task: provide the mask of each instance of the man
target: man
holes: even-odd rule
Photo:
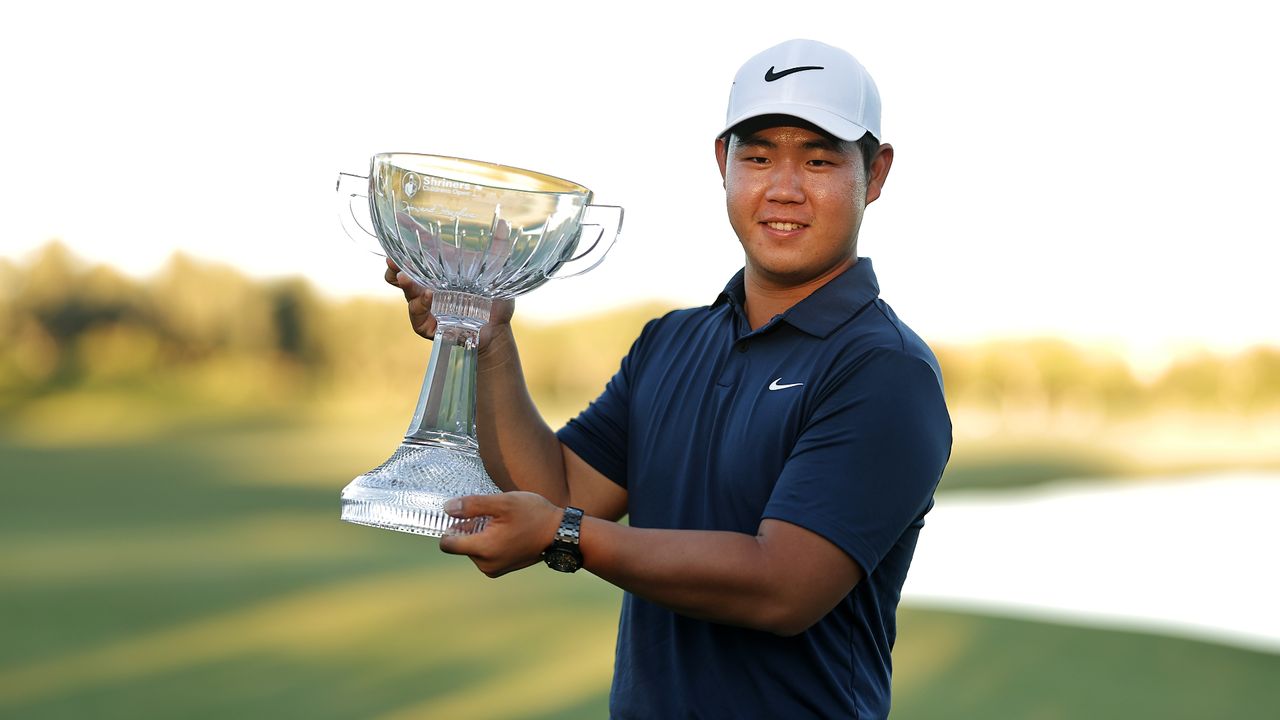
[[[870,260],[855,253],[865,205],[879,198],[894,154],[880,139],[878,91],[862,66],[843,50],[799,39],[766,50],[741,67],[731,91],[726,127],[715,143],[729,218],[745,254],[745,266],[710,306],[670,313],[648,324],[600,397],[556,434],[544,424],[528,395],[510,325],[511,304],[498,306],[481,343],[477,406],[481,456],[504,494],[454,499],[446,509],[456,518],[490,517],[482,532],[443,537],[441,550],[466,555],[493,577],[545,560],[556,569],[573,571],[579,566],[624,589],[610,712],[617,718],[885,717],[889,710],[891,656],[899,595],[923,520],[950,452],[951,433],[936,358],[881,299]],[[404,290],[416,330],[430,338],[429,296],[392,265],[386,279]]]

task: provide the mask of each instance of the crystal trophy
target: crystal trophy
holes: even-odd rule
[[[387,461],[351,481],[341,493],[341,520],[409,533],[440,536],[448,530],[476,532],[483,523],[460,525],[443,511],[444,501],[456,496],[499,492],[479,457],[475,426],[478,333],[488,320],[492,301],[521,295],[552,279],[583,274],[601,263],[622,227],[623,208],[592,204],[593,192],[578,184],[534,171],[460,158],[406,153],[387,153],[373,156],[368,176],[340,173],[337,185],[340,217],[347,234],[357,241],[375,237],[382,251],[416,282],[433,291],[431,311],[438,321],[430,358],[413,417],[403,441]]]

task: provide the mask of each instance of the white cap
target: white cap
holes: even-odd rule
[[[856,141],[867,131],[880,141],[880,97],[874,82],[863,66],[850,54],[838,48],[811,40],[795,39],[765,50],[747,61],[738,72],[731,89],[723,134],[744,120],[764,115],[779,114],[793,116],[809,122],[842,140]]]

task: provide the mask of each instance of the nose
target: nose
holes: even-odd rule
[[[769,174],[765,197],[769,201],[783,203],[803,203],[805,199],[802,176],[799,168],[789,162],[779,162]]]

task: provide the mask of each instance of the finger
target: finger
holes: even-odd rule
[[[403,294],[406,300],[410,301],[416,298],[420,298],[422,303],[421,312],[427,312],[430,308],[430,303],[434,293],[430,289],[416,281],[406,273],[402,271],[397,275],[395,284],[402,289]]]
[[[485,554],[485,550],[482,546],[483,540],[477,536],[484,528],[487,517],[484,516],[459,520],[448,527],[440,539],[440,547],[441,551],[449,554],[473,556],[473,560],[480,561],[477,556]]]
[[[414,314],[429,314],[431,307],[433,296],[433,292],[424,290],[418,293],[412,294],[407,289],[405,292],[406,298],[410,312]]]
[[[395,284],[403,290],[406,301],[414,297],[430,293],[428,289],[415,281],[406,273],[402,271],[396,275]]]
[[[476,551],[473,539],[475,535],[459,534],[451,534],[447,532],[440,538],[439,547],[441,551],[447,554],[460,555],[470,555]]]
[[[413,329],[416,333],[425,338],[431,340],[435,339],[437,324],[435,317],[430,314],[429,310],[431,301],[429,297],[425,299],[417,298],[411,299],[407,305],[410,322]]]
[[[384,272],[384,279],[387,283],[398,286],[397,276],[401,272],[399,267],[391,258],[385,258],[387,268]]]
[[[508,502],[502,493],[486,495],[471,495],[452,498],[444,503],[444,512],[454,518],[464,519],[498,515],[502,513]]]

